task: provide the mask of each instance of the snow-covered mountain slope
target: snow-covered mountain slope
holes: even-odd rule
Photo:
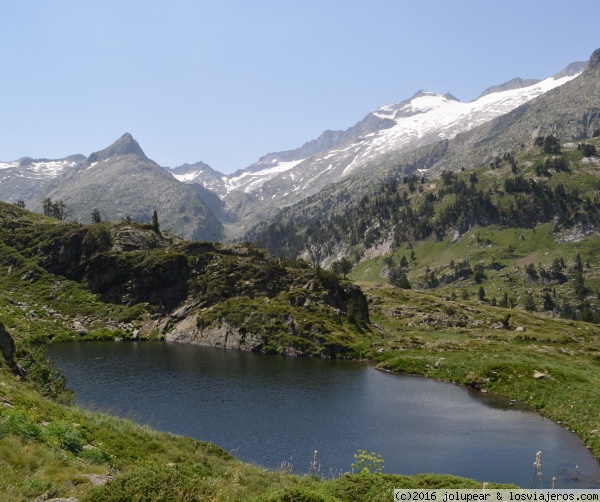
[[[280,154],[270,154],[270,164],[261,159],[261,170],[255,165],[226,179],[228,192],[241,190],[254,195],[264,204],[288,205],[313,194],[330,184],[368,168],[368,164],[378,157],[393,151],[405,151],[455,136],[509,112],[521,105],[575,78],[583,69],[584,63],[569,65],[570,70],[541,81],[514,79],[509,85],[493,88],[472,102],[464,103],[448,94],[444,95],[421,91],[408,100],[383,106],[368,115],[362,122],[375,118],[380,120],[379,127],[364,135],[306,158],[297,158],[292,161],[294,151]]]
[[[237,175],[230,176],[225,178],[225,184],[228,193],[236,190],[248,193],[255,191],[272,178],[288,171],[292,169],[306,159],[300,159],[287,162],[272,159],[272,166],[267,165],[263,168],[257,171],[246,170]]]
[[[353,126],[343,131],[326,131],[317,138],[294,150],[266,154],[253,164],[230,175],[224,175],[204,163],[188,164],[172,169],[162,168],[171,174],[170,180],[192,185],[196,195],[218,216],[221,222],[236,228],[228,232],[229,237],[239,236],[247,227],[287,206],[320,192],[324,188],[352,176],[366,176],[381,159],[395,157],[397,153],[405,154],[418,148],[452,138],[507,114],[522,105],[570,81],[583,71],[585,63],[573,63],[559,73],[542,81],[515,79],[488,89],[477,99],[468,103],[461,102],[449,94],[441,95],[421,90],[408,100],[383,106],[368,114]],[[48,193],[61,194],[59,184],[65,183],[73,171],[82,182],[99,169],[108,174],[105,164],[122,155],[134,155],[138,169],[148,161],[136,142],[127,137],[104,151],[94,153],[87,159],[81,155],[54,160],[24,158],[14,162],[0,162],[0,199],[8,201],[24,200],[35,205]]]
[[[323,260],[332,256],[339,257],[355,246],[357,241],[346,236],[340,215],[355,215],[359,224],[356,228],[366,229],[373,239],[361,240],[361,245],[369,246],[368,241],[376,247],[389,240],[397,226],[384,211],[375,217],[362,218],[362,200],[377,198],[381,189],[405,177],[426,171],[431,183],[444,171],[457,172],[467,169],[483,168],[504,154],[522,151],[540,152],[535,145],[538,138],[552,134],[564,145],[597,136],[600,129],[600,48],[592,54],[587,67],[575,78],[524,103],[519,107],[463,132],[452,139],[446,139],[412,149],[391,151],[366,164],[369,169],[358,170],[319,192],[279,211],[274,217],[262,220],[242,237],[279,255],[290,257],[305,255]],[[479,99],[467,106],[450,102],[438,96],[422,95],[408,106],[383,107],[387,115],[398,119],[398,110],[404,110],[405,119],[414,118],[417,132],[422,128],[423,109],[437,117],[436,123],[441,124],[446,115],[438,113],[453,106],[465,111],[465,117],[473,117],[472,111],[486,101]],[[554,81],[532,84],[544,88],[552,87],[560,78]],[[394,127],[378,133],[379,138],[394,134]],[[413,239],[414,235],[409,231],[401,236],[402,241]],[[494,103],[498,109],[504,103],[496,96]],[[472,216],[469,226],[477,219]],[[498,171],[494,176],[505,176]]]
[[[52,178],[63,172],[66,168],[73,167],[82,159],[77,156],[73,156],[68,158],[55,160],[41,159],[32,159],[28,157],[11,162],[0,162],[0,181],[11,172],[19,171],[21,177],[36,179],[45,179]]]
[[[167,169],[177,180],[183,183],[190,184],[194,183],[198,184],[222,197],[228,192],[225,182],[225,175],[213,169],[208,165],[202,162],[198,162],[193,164],[184,164],[175,168]]]
[[[61,174],[73,168],[86,157],[82,155],[75,155],[62,159],[51,160],[47,159],[34,159],[27,157],[11,162],[0,162],[0,199],[11,202],[15,202],[18,200],[29,201],[38,194],[44,185]]]
[[[442,96],[425,92],[417,93],[408,104],[383,106],[374,113],[378,116],[393,118],[397,125],[375,134],[364,154],[368,155],[370,149],[380,149],[391,150],[414,144],[416,139],[427,138],[433,134],[437,140],[450,138],[461,132],[471,129],[498,116],[505,114],[524,103],[572,79],[577,75],[572,75],[556,79],[552,77],[531,86],[487,94],[469,103],[463,103],[448,95]]]
[[[178,180],[188,184],[197,183],[219,195],[234,214],[243,206],[245,212],[249,204],[268,208],[278,208],[295,203],[350,175],[359,174],[378,158],[392,152],[406,151],[453,137],[507,113],[529,101],[573,79],[583,71],[586,63],[573,63],[559,73],[542,81],[516,78],[501,85],[488,88],[474,101],[464,103],[449,94],[442,95],[422,90],[407,100],[382,106],[345,131],[326,131],[316,139],[308,142],[298,149],[267,154],[253,164],[230,175],[224,175],[201,163],[181,166],[170,171]],[[240,207],[240,196],[242,192],[248,196]]]

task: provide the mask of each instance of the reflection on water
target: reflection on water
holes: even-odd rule
[[[205,347],[157,342],[133,343],[96,342],[49,345],[48,354],[65,372],[70,387],[76,391],[78,405],[103,409],[122,416],[132,416],[159,429],[216,443],[240,459],[275,468],[285,461],[292,463],[296,472],[306,472],[316,449],[322,473],[327,474],[330,470],[349,471],[356,449],[364,449],[382,454],[386,473],[414,474],[424,472],[450,473],[483,481],[506,482],[530,488],[534,476],[533,463],[537,451],[543,451],[544,487],[550,487],[552,476],[557,476],[558,487],[587,488],[600,478],[600,467],[576,435],[524,407],[510,404],[508,400],[430,379],[396,375],[380,372],[365,364],[302,358],[288,358]],[[570,479],[576,464],[580,470],[578,483]]]

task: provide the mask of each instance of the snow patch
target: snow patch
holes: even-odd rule
[[[192,181],[198,176],[204,172],[202,171],[194,171],[196,172],[192,172],[184,174],[175,174],[171,173],[177,180],[184,183],[187,182]]]
[[[35,172],[43,175],[49,177],[54,177],[58,175],[64,168],[67,164],[67,161],[49,161],[45,162],[35,162],[31,164],[31,170]]]
[[[240,189],[247,193],[252,191],[256,187],[260,188],[260,186],[274,177],[279,174],[288,171],[306,159],[294,160],[296,161],[282,162],[276,161],[276,164],[270,167],[254,172],[247,171],[238,176],[230,178],[223,178],[226,184],[227,192]]]

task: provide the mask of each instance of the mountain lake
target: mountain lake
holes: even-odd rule
[[[382,455],[386,473],[411,474],[432,472],[452,474],[482,481],[512,483],[530,489],[535,478],[534,464],[536,452],[542,451],[542,486],[550,489],[554,475],[558,488],[600,488],[600,466],[576,434],[519,403],[452,384],[426,378],[391,374],[379,371],[370,365],[356,362],[285,357],[166,342],[91,342],[48,344],[48,356],[66,374],[68,386],[76,392],[78,406],[132,419],[160,430],[215,443],[240,459],[273,469],[284,468],[300,474],[307,472],[316,449],[319,473],[325,477],[336,476],[351,470],[355,451],[362,449]],[[578,480],[573,479],[578,466]]]

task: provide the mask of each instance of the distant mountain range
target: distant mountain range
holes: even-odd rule
[[[16,162],[0,164],[0,198],[9,201],[23,200],[31,209],[42,210],[42,199],[49,198],[55,201],[62,200],[69,207],[72,218],[82,222],[89,222],[94,208],[98,209],[103,220],[130,219],[143,222],[150,222],[154,209],[158,212],[162,228],[189,239],[218,240],[223,238],[223,228],[221,224],[193,187],[180,183],[156,163],[148,159],[137,142],[127,133],[110,146],[87,157],[78,155],[54,161],[44,160],[22,159]]]
[[[422,155],[419,151],[438,151],[443,145],[464,133],[492,123],[542,96],[549,95],[573,81],[585,68],[585,63],[573,63],[559,73],[543,80],[514,79],[502,85],[491,87],[470,103],[462,103],[448,93],[444,96],[421,90],[409,99],[380,107],[345,131],[326,131],[317,138],[294,150],[266,154],[253,164],[230,175],[224,175],[202,162],[165,169],[148,158],[130,134],[125,134],[112,145],[89,156],[77,155],[55,160],[23,158],[12,162],[0,162],[0,199],[12,202],[23,200],[28,207],[41,210],[41,199],[63,200],[72,210],[73,217],[80,221],[90,221],[92,208],[98,208],[103,219],[128,218],[148,222],[154,209],[158,211],[163,227],[187,238],[212,240],[241,237],[258,223],[276,216],[281,209],[303,201],[312,201],[314,196],[344,180],[374,179],[384,176],[391,165],[402,163],[409,172],[407,156]]]
[[[457,171],[480,168],[496,160],[534,146],[536,138],[552,135],[562,142],[580,141],[600,135],[600,48],[593,55],[584,71],[576,77],[524,103],[520,106],[480,125],[460,133],[451,138],[408,149],[388,152],[371,160],[363,171],[326,187],[318,193],[283,209],[274,216],[260,222],[246,234],[245,239],[255,241],[272,252],[294,256],[316,256],[321,262],[351,246],[349,235],[339,237],[337,246],[332,246],[332,241],[325,238],[331,223],[341,215],[353,214],[355,221],[362,221],[364,232],[380,227],[388,227],[385,232],[374,232],[381,235],[381,240],[372,244],[378,245],[387,238],[390,221],[366,221],[360,210],[361,201],[374,197],[385,184],[392,181],[400,183],[407,177],[435,179],[444,171]],[[500,176],[497,183],[502,183]]]
[[[449,94],[440,95],[425,91],[418,92],[408,100],[383,106],[370,113],[355,125],[344,131],[326,131],[317,138],[294,150],[267,154],[254,164],[227,176],[213,170],[203,163],[179,167],[172,171],[181,182],[198,183],[220,194],[226,204],[231,206],[239,201],[239,192],[250,195],[249,202],[262,218],[273,207],[280,208],[290,205],[318,192],[328,185],[370,169],[370,163],[385,154],[407,151],[453,137],[507,113],[527,102],[575,78],[585,68],[585,63],[573,63],[559,73],[542,81],[514,79],[505,84],[487,89],[479,98],[469,103],[462,103]]]

